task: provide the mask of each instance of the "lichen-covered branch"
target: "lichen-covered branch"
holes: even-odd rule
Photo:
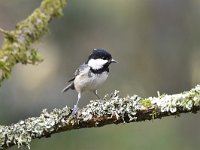
[[[31,43],[32,44],[44,35],[48,30],[48,23],[54,18],[62,15],[63,9],[66,4],[66,0],[43,0],[39,8],[35,9],[35,11],[26,19],[20,22],[16,25],[16,29],[12,31],[6,31],[0,28],[0,33],[1,33],[5,36],[3,44],[1,48],[0,49],[0,85],[2,81],[10,76],[12,68],[16,63],[29,64],[34,64],[39,62],[42,60],[40,56],[37,51],[33,48],[31,47]]]
[[[19,147],[23,145],[30,147],[30,143],[32,139],[40,138],[45,137],[50,137],[52,134],[65,131],[76,129],[94,127],[99,127],[110,124],[114,124],[135,122],[147,120],[151,120],[167,116],[178,115],[182,113],[192,112],[195,113],[200,110],[200,85],[198,85],[189,91],[184,92],[179,94],[169,95],[164,94],[157,97],[142,98],[136,95],[128,96],[121,98],[118,91],[116,91],[109,96],[107,96],[102,100],[98,100],[92,101],[86,106],[78,111],[76,115],[71,115],[71,109],[66,106],[62,109],[55,109],[49,113],[46,109],[42,111],[41,115],[38,117],[33,117],[9,126],[0,126],[0,148],[5,149],[11,146],[16,145]]]

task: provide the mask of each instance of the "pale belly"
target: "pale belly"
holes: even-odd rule
[[[91,75],[92,76],[88,77],[88,74],[84,74],[84,73],[76,77],[76,80],[75,78],[74,83],[76,91],[80,92],[89,91],[93,91],[99,88],[106,80],[108,76],[108,73],[106,72],[102,73],[101,75],[99,74],[95,76]]]

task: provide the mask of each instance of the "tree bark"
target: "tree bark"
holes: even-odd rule
[[[9,126],[0,126],[0,147],[4,149],[8,148],[14,145],[18,145],[18,147],[25,145],[30,147],[30,143],[32,139],[40,138],[45,137],[50,137],[52,134],[82,128],[99,127],[110,124],[115,124],[135,122],[143,121],[147,120],[151,120],[168,116],[178,116],[182,113],[188,113],[190,112],[195,113],[200,110],[200,85],[198,85],[189,91],[184,92],[179,94],[168,95],[164,94],[157,97],[142,98],[136,95],[121,98],[118,91],[116,91],[102,100],[91,101],[88,105],[81,109],[75,114],[71,114],[72,110],[67,106],[62,109],[55,109],[49,113],[45,108],[39,117],[35,117],[29,118],[25,120]]]

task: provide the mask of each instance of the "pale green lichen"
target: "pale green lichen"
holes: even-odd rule
[[[151,108],[152,107],[151,100],[149,99],[144,99],[142,100],[141,101],[141,105],[145,107],[146,108]]]
[[[34,64],[38,63],[42,61],[41,57],[37,51],[31,47],[31,43],[32,44],[44,35],[48,30],[48,25],[50,21],[54,18],[62,15],[63,9],[66,4],[66,0],[43,0],[40,7],[35,10],[28,18],[23,21],[19,22],[16,26],[16,29],[12,31],[6,31],[2,29],[0,29],[0,33],[1,32],[5,35],[4,42],[1,48],[0,49],[0,85],[2,81],[10,76],[12,68],[16,63],[29,64]]]
[[[197,85],[194,89],[190,90],[191,91],[180,93],[182,94],[166,95],[166,94],[159,98],[155,97],[150,97],[149,99],[151,100],[152,104],[158,106],[158,107],[161,111],[162,112],[166,112],[175,113],[179,110],[177,109],[182,109],[188,111],[190,111],[193,107],[194,106],[198,106],[199,108],[200,102],[200,85]]]
[[[8,147],[11,145],[18,145],[16,146],[20,147],[23,145],[28,146],[30,149],[30,143],[32,139],[44,136],[50,135],[57,130],[65,125],[62,120],[63,118],[67,118],[71,114],[71,110],[67,107],[66,107],[62,109],[55,109],[50,113],[48,113],[46,109],[43,110],[40,116],[41,117],[37,117],[29,118],[24,121],[20,121],[17,123],[13,125],[9,126],[0,126],[0,146],[4,148]],[[55,127],[58,123],[59,125],[60,126]]]
[[[23,145],[30,147],[30,143],[31,139],[39,138],[44,137],[49,137],[51,134],[63,131],[88,127],[96,127],[103,126],[109,124],[114,124],[131,122],[138,121],[150,120],[163,117],[170,115],[177,115],[181,113],[191,112],[195,112],[200,110],[200,86],[198,85],[194,88],[189,91],[178,94],[168,95],[167,94],[159,95],[159,97],[151,97],[144,99],[136,95],[132,96],[120,97],[119,91],[114,91],[111,95],[104,98],[104,100],[93,100],[86,106],[77,112],[77,114],[71,114],[71,109],[67,107],[60,109],[54,109],[50,114],[45,108],[39,117],[28,118],[24,121],[19,121],[18,123],[8,126],[0,126],[0,147],[5,148],[9,147],[13,145],[18,145],[19,148]]]
[[[104,97],[104,101],[100,101],[96,100],[97,101],[92,101],[85,107],[83,113],[82,110],[78,116],[78,118],[82,118],[84,122],[86,122],[90,120],[95,116],[98,118],[102,118],[106,116],[109,118],[113,118],[112,117],[116,118],[116,122],[118,119],[118,121],[122,120],[125,122],[129,122],[137,119],[136,115],[138,110],[140,110],[144,107],[142,106],[141,106],[139,102],[142,99],[136,95],[132,96],[128,96],[123,98],[120,98],[119,93],[120,92],[116,90],[110,95],[112,96],[108,98],[108,95],[105,99]],[[127,115],[128,115],[128,120],[124,117]],[[96,124],[99,125],[99,122],[97,121],[96,120]]]

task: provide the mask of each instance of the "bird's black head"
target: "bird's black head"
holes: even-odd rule
[[[111,54],[104,49],[93,49],[92,55],[91,53],[88,59],[88,60],[93,59],[100,59],[107,60],[111,60],[112,58]]]
[[[106,69],[105,70],[109,71],[108,67],[111,63],[115,63],[117,62],[113,59],[112,58],[111,54],[104,49],[94,49],[92,53],[92,55],[91,53],[86,63],[92,68],[90,69],[97,70],[102,70]]]

